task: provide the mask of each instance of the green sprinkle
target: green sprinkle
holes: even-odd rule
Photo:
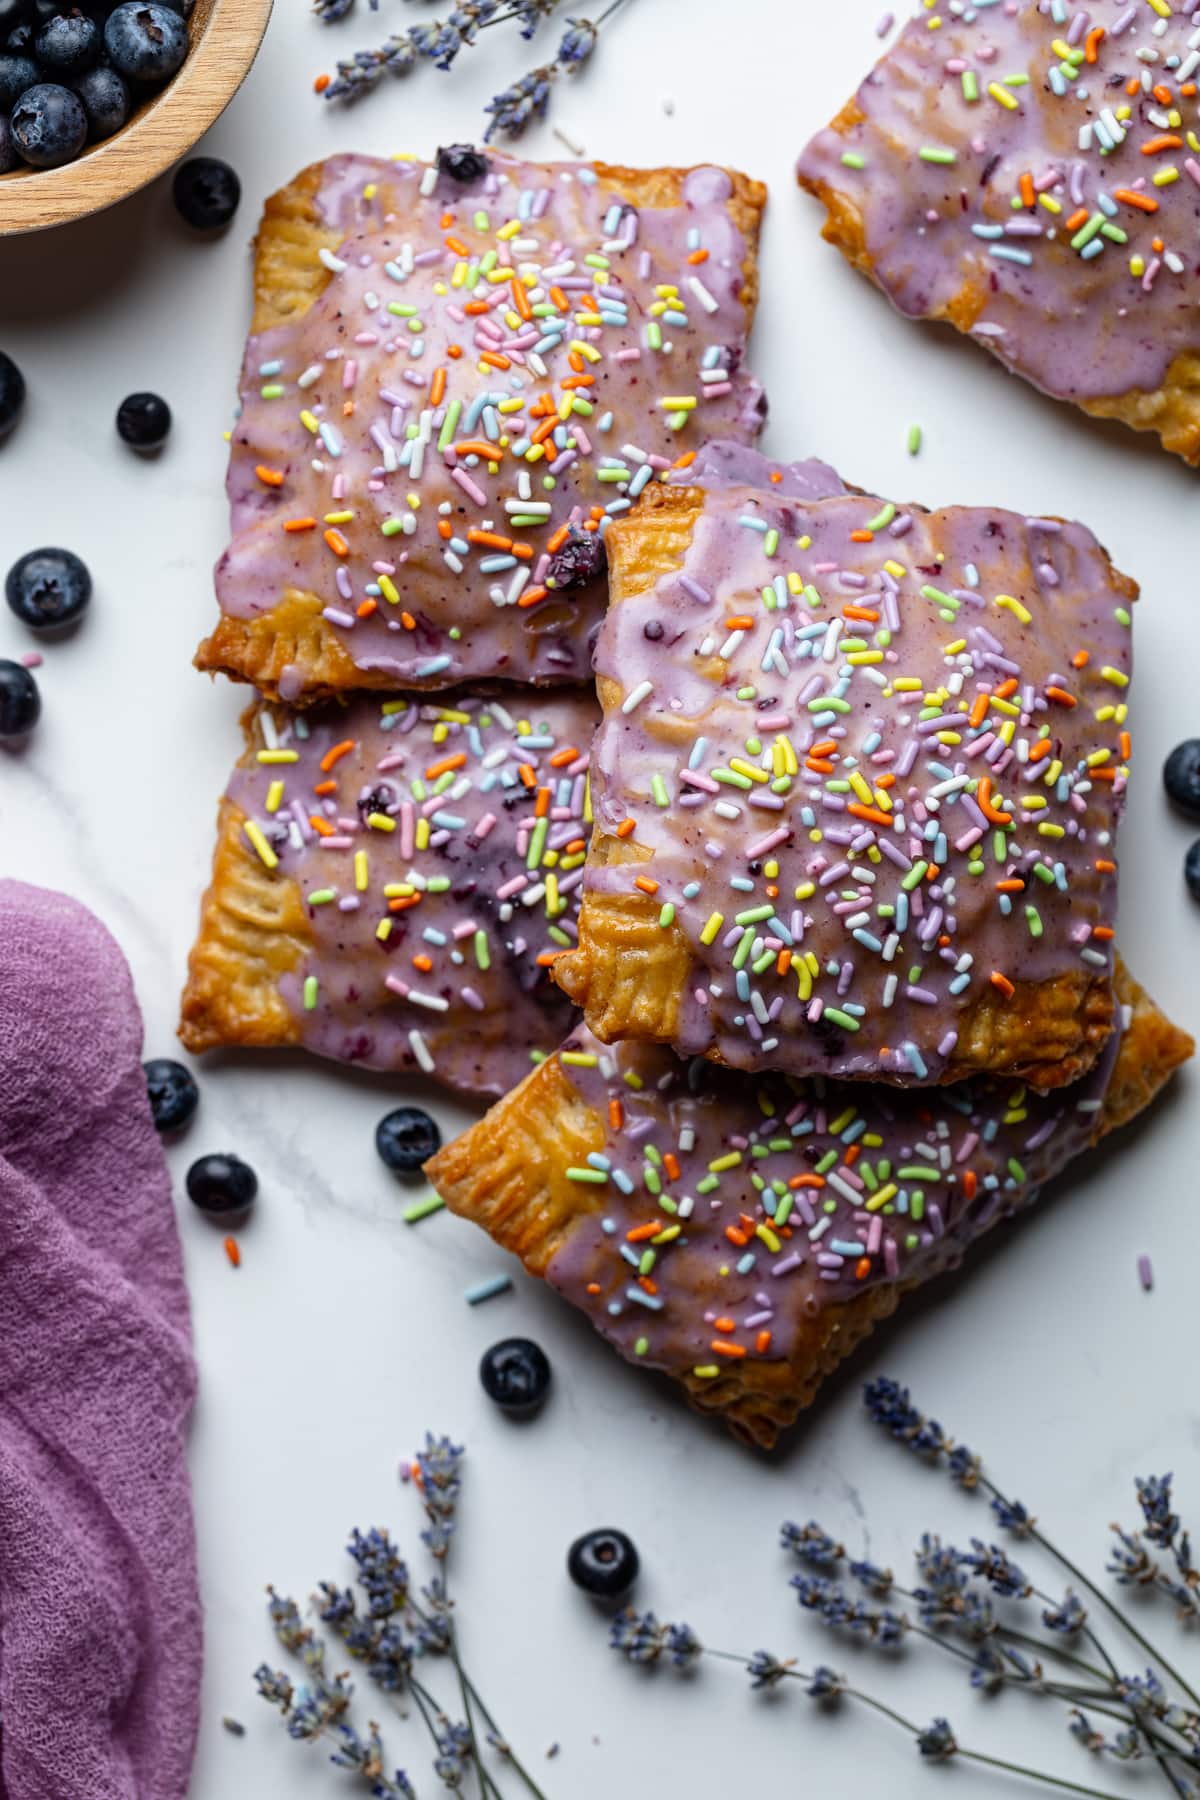
[[[415,1201],[403,1209],[402,1216],[406,1223],[414,1224],[442,1209],[445,1204],[440,1195],[432,1191],[419,1200]]]
[[[918,151],[918,155],[921,160],[931,163],[942,165],[954,165],[957,160],[957,154],[953,149],[934,146],[922,146]]]
[[[608,1177],[605,1172],[587,1167],[568,1167],[566,1171],[567,1179],[579,1183],[595,1185],[603,1185],[607,1183]]]
[[[318,994],[318,978],[311,975],[305,978],[303,990],[303,1002],[305,1010],[314,1010],[317,1004]]]
[[[767,557],[773,557],[778,549],[780,535],[778,529],[772,527],[765,536],[763,548]]]
[[[313,891],[306,897],[309,905],[321,905],[331,903],[336,897],[336,888],[324,888]]]
[[[849,1014],[838,1009],[826,1006],[822,1016],[832,1020],[843,1029],[855,1033],[860,1030],[860,1022]]]
[[[539,867],[544,848],[548,830],[548,820],[544,815],[535,821],[526,858],[526,868],[532,872]]]
[[[772,917],[774,909],[772,904],[766,904],[735,914],[735,923],[741,926],[754,924]]]
[[[438,449],[444,451],[452,442],[457,429],[458,422],[462,409],[462,400],[455,399],[450,402],[438,439]]]
[[[922,428],[914,423],[909,429],[907,436],[907,451],[910,456],[916,456],[922,447],[923,437]]]
[[[840,158],[842,165],[853,169],[860,170],[866,166],[866,159],[861,153],[853,151],[844,151]]]
[[[660,910],[659,921],[660,928],[666,929],[674,922],[676,910],[674,904],[666,901]]]
[[[903,891],[912,892],[919,884],[926,874],[929,864],[924,860],[918,860],[903,878],[901,884]]]
[[[482,929],[477,929],[474,934],[474,950],[478,968],[483,971],[487,971],[490,967],[490,951],[486,931]]]
[[[635,1355],[640,1357],[645,1355],[648,1351],[649,1347],[649,1340],[644,1335],[635,1341],[634,1348]]]
[[[1036,907],[1031,904],[1025,906],[1025,914],[1029,931],[1032,938],[1040,939],[1043,934],[1043,925]]]
[[[271,400],[282,397],[285,391],[284,387],[280,384],[272,383],[263,386],[260,391],[261,397],[265,400]]]
[[[887,527],[896,516],[897,509],[893,503],[888,502],[884,504],[880,512],[867,522],[866,529],[875,532],[879,531]]]
[[[667,808],[671,805],[670,796],[663,778],[657,771],[652,778],[651,789],[656,804],[661,808]]]
[[[979,90],[977,76],[973,70],[965,70],[962,75],[961,81],[963,96],[968,103],[976,102],[979,97]]]

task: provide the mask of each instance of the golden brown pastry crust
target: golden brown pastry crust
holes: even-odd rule
[[[251,683],[265,696],[292,704],[314,704],[355,690],[388,691],[398,686],[394,674],[357,665],[322,612],[327,602],[310,589],[287,586],[276,604],[250,618],[223,613],[193,658],[196,668]],[[252,330],[256,333],[301,320],[331,281],[331,273],[319,259],[320,250],[332,251],[347,237],[344,227],[325,222],[318,201],[326,165],[314,162],[267,200],[254,245],[254,309]],[[688,168],[668,167],[640,170],[623,165],[594,163],[598,180],[616,198],[647,209],[681,206]],[[757,243],[768,192],[765,185],[733,169],[725,170],[733,189],[725,208],[748,244],[740,296],[750,331],[758,299]],[[544,602],[539,613],[539,626],[549,629],[559,617],[553,602]],[[385,208],[390,190],[384,174],[377,182]],[[296,693],[295,671],[303,671],[303,692]],[[437,688],[459,677],[423,684]],[[409,566],[424,573],[415,557]]]
[[[1136,430],[1157,434],[1165,448],[1193,466],[1200,462],[1200,354],[1183,350],[1174,356],[1160,385],[1152,391],[1133,389],[1121,394],[1097,398],[1076,398],[1074,404],[1091,416],[1120,421]],[[865,221],[855,195],[847,189],[801,173],[799,183],[825,206],[827,214],[821,236],[841,251],[848,261],[869,278],[874,280],[874,261],[866,245]],[[927,316],[948,323],[964,335],[972,332],[987,298],[979,282],[966,278],[947,303]],[[845,138],[864,120],[864,113],[852,99],[830,123],[830,130]]]
[[[478,1123],[436,1155],[425,1167],[428,1177],[451,1210],[481,1226],[502,1247],[518,1255],[531,1274],[542,1276],[580,1218],[601,1208],[596,1189],[570,1181],[565,1172],[605,1145],[604,1120],[587,1105],[555,1056],[543,1064]],[[686,1370],[678,1376],[697,1410],[720,1414],[737,1436],[766,1450],[813,1400],[822,1383],[919,1282],[883,1283],[867,1288],[848,1301],[827,1305],[800,1321],[795,1347],[788,1359],[747,1358],[727,1364],[716,1378],[701,1378]],[[1131,1010],[1094,1134],[1098,1140],[1148,1106],[1176,1068],[1194,1053],[1193,1039],[1170,1022],[1118,960],[1115,982],[1120,1002]]]
[[[556,959],[553,978],[583,1012],[589,1030],[605,1044],[628,1038],[669,1044],[677,1039],[681,1001],[693,966],[690,945],[680,925],[660,926],[660,900],[639,890],[620,894],[586,893],[581,908],[578,947]],[[983,1072],[1010,1074],[1043,1089],[1069,1085],[1090,1068],[1113,1027],[1113,999],[1109,975],[1079,967],[1038,982],[1015,979],[1011,996],[986,987],[962,1016],[955,1051],[938,1079],[949,1083]],[[706,502],[703,491],[689,488],[650,487],[637,507],[609,527],[610,604],[615,607],[652,589],[661,578],[681,566]],[[596,825],[589,857],[591,867],[642,861],[652,854],[631,838],[619,839]],[[683,716],[655,720],[651,732],[665,741],[690,742],[696,722]],[[596,687],[605,715],[615,712],[624,697],[619,683],[601,676]],[[1139,593],[1135,582],[1113,570],[1115,592],[1132,603]],[[699,671],[719,685],[726,665],[715,655]]]

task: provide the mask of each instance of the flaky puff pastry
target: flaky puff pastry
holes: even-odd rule
[[[1094,0],[1083,32],[1067,46],[1056,10],[1032,4],[971,8],[931,29],[925,16],[910,21],[855,96],[801,154],[798,180],[827,208],[823,234],[906,315],[949,322],[1044,391],[1092,414],[1157,434],[1164,447],[1193,463],[1200,461],[1200,326],[1197,315],[1195,160],[1183,140],[1197,125],[1192,9]]]
[[[739,1067],[922,1084],[1004,1072],[1046,1087],[1072,1082],[1092,1064],[1112,1026],[1111,961],[1117,895],[1114,839],[1127,779],[1130,610],[1137,592],[1083,526],[986,509],[920,510],[854,494],[811,500],[731,484],[717,489],[657,488],[608,532],[612,603],[595,654],[604,722],[593,746],[594,835],[586,875],[578,945],[553,971],[601,1040],[647,1039]]]
[[[450,1209],[474,1221],[587,1314],[597,1330],[631,1361],[665,1372],[682,1384],[693,1407],[720,1415],[737,1436],[764,1449],[811,1403],[826,1376],[918,1285],[957,1263],[972,1241],[1033,1200],[1040,1185],[1091,1144],[1144,1108],[1193,1048],[1118,963],[1119,1025],[1095,1068],[1074,1086],[1039,1096],[1011,1082],[983,1082],[925,1092],[747,1075],[677,1060],[666,1049],[626,1043],[609,1050],[582,1031],[425,1168]]]
[[[264,703],[245,715],[246,749],[221,803],[216,852],[183,998],[180,1034],[188,1048],[298,1045],[342,1061],[390,1071],[421,1071],[460,1091],[495,1098],[516,1084],[571,1026],[574,1011],[549,980],[548,963],[572,939],[586,829],[588,746],[598,712],[590,693],[505,690],[504,695],[459,694],[429,701],[363,699],[298,715]]]
[[[445,688],[464,681],[581,682],[590,678],[590,643],[605,606],[602,524],[712,434],[752,443],[765,411],[761,389],[743,364],[757,293],[756,248],[766,189],[746,176],[716,168],[640,170],[605,164],[539,164],[459,146],[433,164],[343,156],[310,167],[268,201],[256,243],[254,324],[246,350],[228,476],[232,538],[215,576],[222,617],[196,659],[201,668],[253,682],[264,694],[300,705],[354,689]]]

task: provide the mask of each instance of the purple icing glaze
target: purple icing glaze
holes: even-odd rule
[[[539,959],[573,943],[586,832],[587,749],[598,713],[592,696],[565,692],[504,699],[452,696],[437,704],[365,700],[296,717],[265,706],[256,715],[253,744],[227,789],[278,860],[278,874],[305,895],[314,944],[278,986],[306,1048],[326,1056],[388,1070],[420,1069],[459,1091],[499,1097],[529,1072],[531,1062],[557,1045],[575,1017]],[[259,854],[247,833],[246,855]]]
[[[304,315],[249,338],[228,477],[233,539],[216,570],[222,612],[246,620],[272,610],[290,589],[320,597],[324,619],[356,666],[405,686],[500,678],[554,683],[588,678],[592,640],[607,601],[603,559],[586,541],[709,432],[750,442],[766,413],[761,387],[742,366],[749,324],[741,294],[753,248],[730,214],[731,179],[717,168],[689,172],[679,205],[633,208],[586,165],[539,165],[493,154],[488,175],[467,188],[426,165],[337,156],[324,164],[314,204],[340,246],[324,255],[329,281]],[[285,699],[302,700],[312,675],[297,665],[279,683]],[[311,519],[312,528],[285,534],[285,521]]]
[[[772,492],[777,496],[812,501],[842,495],[847,491],[844,483],[832,467],[816,459],[805,459],[786,464],[775,462],[755,448],[728,441],[713,441],[703,447],[692,464],[685,469],[673,472],[669,479],[671,485],[717,490],[728,487],[750,487]]]
[[[597,671],[620,689],[593,744],[593,796],[598,830],[611,833],[629,816],[652,862],[588,864],[587,893],[629,893],[635,874],[651,874],[665,925],[682,931],[692,956],[674,1047],[685,1055],[716,1052],[730,1066],[921,1082],[936,1080],[952,1060],[965,1014],[993,982],[1041,982],[1072,970],[1107,979],[1117,898],[1114,835],[1126,784],[1131,589],[1084,527],[977,508],[923,513],[855,495],[807,504],[744,488],[709,492],[681,567],[612,606],[597,647]]]
[[[836,191],[861,218],[873,280],[910,317],[949,316],[1014,369],[1056,397],[1086,400],[1157,388],[1179,351],[1200,352],[1195,295],[1195,246],[1200,210],[1200,159],[1195,152],[1196,98],[1177,93],[1200,69],[1196,0],[1162,10],[1144,0],[1092,0],[1086,10],[1043,0],[970,7],[961,18],[944,8],[936,32],[922,9],[860,88],[853,104],[862,117],[842,130],[821,130],[799,158],[800,179]]]
[[[1050,1096],[1007,1082],[918,1091],[835,1083],[794,1084],[779,1076],[752,1077],[679,1061],[663,1048],[630,1044],[606,1048],[581,1030],[568,1041],[563,1071],[599,1120],[608,1122],[614,1100],[625,1118],[622,1130],[606,1122],[603,1146],[590,1157],[590,1171],[605,1180],[579,1184],[579,1213],[545,1275],[627,1359],[676,1375],[726,1373],[733,1357],[787,1358],[822,1310],[879,1284],[921,1282],[957,1264],[968,1246],[994,1224],[1034,1200],[1040,1186],[1094,1141],[1124,1019],[1087,1078]]]

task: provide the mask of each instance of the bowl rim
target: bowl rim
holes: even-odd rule
[[[142,113],[113,137],[98,143],[74,162],[49,171],[16,171],[0,178],[0,238],[44,229],[94,214],[134,194],[187,154],[228,105],[252,66],[271,15],[273,0],[214,0],[203,30],[178,73]]]

